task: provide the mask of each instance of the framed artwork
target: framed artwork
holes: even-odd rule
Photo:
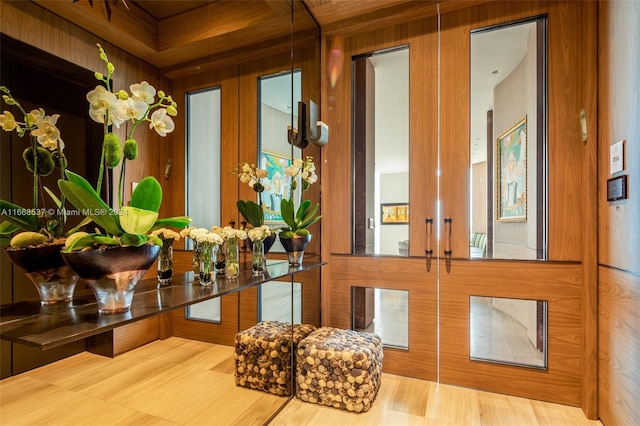
[[[271,226],[284,226],[285,222],[282,219],[280,208],[281,199],[288,198],[291,185],[291,177],[285,174],[285,169],[293,163],[290,155],[267,151],[262,151],[260,157],[260,163],[259,168],[267,170],[267,178],[263,179],[263,183],[266,189],[261,193],[264,216],[264,224]]]
[[[497,211],[497,221],[504,221],[525,222],[527,218],[526,214],[527,210],[527,120],[526,116],[500,135],[497,139],[496,159]]]
[[[389,224],[408,224],[409,220],[409,203],[385,203],[380,205],[380,223],[384,225]]]

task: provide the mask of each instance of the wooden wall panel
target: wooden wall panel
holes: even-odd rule
[[[637,23],[640,18],[640,5],[636,2],[598,1],[599,56],[598,61],[598,79],[599,83],[598,102],[598,229],[598,360],[598,414],[605,425],[635,425],[640,417],[640,375],[639,371],[640,337],[638,333],[640,321],[640,227],[640,187],[637,183],[640,176],[640,66],[637,59],[640,55],[640,35],[637,30]],[[628,199],[610,203],[606,201],[606,180],[611,177],[609,166],[609,146],[621,140],[625,140],[625,170],[615,175],[628,175],[629,183]]]
[[[640,346],[640,336],[639,332],[640,316],[639,304],[640,296],[640,275],[627,273],[613,268],[601,266],[598,273],[599,283],[599,335],[598,410],[599,416],[605,425],[635,425],[640,417],[640,370],[639,366]]]
[[[580,264],[536,263],[522,262],[517,265],[516,274],[523,279],[514,279],[514,265],[503,261],[485,262],[481,269],[476,261],[453,261],[450,269],[456,273],[441,275],[440,292],[440,381],[480,389],[488,389],[495,392],[577,406],[581,406],[581,354],[582,338],[581,313],[582,305],[580,297],[581,289],[582,269]],[[469,360],[469,299],[470,295],[543,300],[548,301],[548,371],[508,366]]]

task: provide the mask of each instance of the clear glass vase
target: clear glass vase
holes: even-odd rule
[[[266,267],[265,247],[262,240],[253,241],[252,250],[252,275],[263,275]]]
[[[215,281],[215,268],[214,266],[216,246],[213,244],[205,243],[201,243],[201,252],[200,267],[199,278],[201,286],[211,286]]]
[[[167,286],[171,284],[173,273],[173,239],[167,239],[162,241],[163,242],[158,259],[157,265],[158,269],[157,271],[158,281],[159,282],[158,287]]]
[[[193,241],[193,249],[192,266],[192,270],[194,274],[194,277],[197,281],[199,278],[200,269],[201,249],[201,244],[196,241]]]
[[[223,243],[223,245],[219,246],[216,251],[215,258],[215,271],[218,276],[225,276],[226,252],[226,243]]]
[[[236,279],[239,275],[239,241],[230,240],[225,242],[226,247],[225,256],[225,275],[227,279]]]

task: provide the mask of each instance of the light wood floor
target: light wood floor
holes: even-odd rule
[[[0,381],[0,422],[1,426],[32,425],[252,425],[262,425],[287,399],[238,387],[234,383],[233,348],[174,337],[163,341],[157,341],[112,359],[85,352],[43,367]],[[355,414],[292,399],[272,421],[271,425],[426,425],[450,426],[479,425],[556,425],[561,426],[602,425],[596,421],[588,421],[578,408],[477,391],[397,376],[384,374],[380,390],[371,410],[363,414]]]

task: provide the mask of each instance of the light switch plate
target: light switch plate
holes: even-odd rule
[[[624,140],[622,140],[610,146],[610,174],[614,174],[624,170]]]

